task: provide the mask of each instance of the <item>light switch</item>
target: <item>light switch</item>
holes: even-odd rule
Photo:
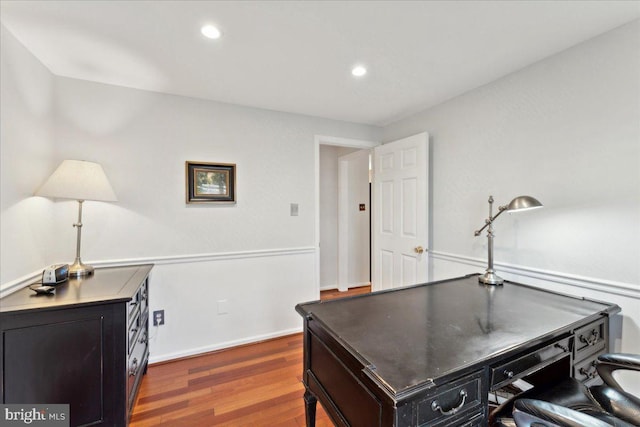
[[[298,216],[299,211],[299,207],[297,203],[291,203],[290,206],[290,215],[293,216]]]

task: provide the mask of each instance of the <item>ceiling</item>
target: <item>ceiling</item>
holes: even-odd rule
[[[208,1],[0,1],[1,23],[55,75],[261,108],[374,125],[383,126],[485,84],[616,27],[640,18],[640,1]],[[212,22],[223,32],[219,40],[208,40],[199,33],[201,25]],[[354,78],[349,71],[356,64],[364,64],[369,71],[364,77]]]

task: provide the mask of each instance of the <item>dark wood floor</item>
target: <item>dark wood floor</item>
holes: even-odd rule
[[[141,386],[131,420],[131,427],[158,426],[239,426],[300,427],[305,426],[302,377],[302,334],[296,334],[255,344],[237,347],[190,358],[150,366]],[[347,292],[324,291],[320,294],[322,300],[370,292],[370,286],[351,289]],[[333,425],[320,405],[318,405],[316,427],[332,427]]]

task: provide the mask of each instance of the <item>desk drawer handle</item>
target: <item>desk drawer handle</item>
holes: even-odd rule
[[[597,375],[596,363],[594,360],[589,366],[591,367],[589,368],[582,367],[578,370],[580,374],[586,377],[586,379],[591,379],[595,378],[598,374]]]
[[[580,336],[580,341],[587,344],[587,345],[592,346],[597,342],[599,338],[599,334],[597,330],[595,328],[593,331],[592,329],[590,336],[587,338],[583,335]]]
[[[437,401],[434,400],[431,405],[432,411],[439,411],[443,415],[447,416],[452,415],[458,412],[464,405],[467,397],[467,393],[465,389],[461,389],[459,393],[461,399],[460,403],[456,406],[450,409],[451,410],[444,411]]]

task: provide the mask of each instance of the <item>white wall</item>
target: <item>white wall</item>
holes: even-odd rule
[[[115,221],[99,242],[87,235],[85,253],[87,259],[122,258],[299,247],[313,246],[314,197],[314,134],[320,132],[368,137],[374,128],[307,117],[160,94],[63,78],[57,80],[57,104],[56,139],[60,158],[83,156],[102,162],[120,201],[99,221]],[[237,163],[237,204],[232,206],[185,205],[184,160]],[[290,203],[299,203],[299,216],[290,217]],[[123,247],[120,241],[133,243]]]
[[[18,278],[44,266],[51,261],[54,252],[48,244],[54,236],[50,229],[53,222],[53,213],[50,208],[51,202],[42,198],[30,197],[56,165],[53,158],[54,144],[51,128],[53,113],[53,78],[49,71],[2,26],[0,37],[2,41],[0,80],[1,87],[0,108],[0,203],[1,207],[0,226],[0,255],[1,259],[0,284]]]
[[[536,197],[545,205],[544,209],[512,215],[505,214],[496,221],[495,257],[498,270],[503,276],[577,295],[583,295],[620,304],[624,318],[622,340],[616,346],[624,351],[640,353],[640,58],[640,23],[637,21],[586,42],[478,89],[385,128],[383,138],[386,142],[428,129],[432,139],[432,247],[433,280],[466,273],[483,271],[486,265],[486,236],[474,238],[473,231],[481,226],[488,213],[487,198],[491,193],[499,204],[506,204],[515,196],[526,194]]]
[[[157,262],[152,272],[150,296],[151,309],[160,308],[165,309],[166,325],[159,327],[150,326],[150,358],[152,362],[177,358],[301,331],[301,319],[294,309],[296,303],[318,299],[318,294],[314,287],[313,275],[315,258],[312,250],[283,250],[264,253],[213,256],[194,262]]]
[[[314,261],[315,217],[315,135],[322,134],[369,140],[378,134],[378,128],[148,92],[52,76],[43,66],[35,77],[29,74],[38,64],[28,51],[22,51],[21,63],[8,54],[21,48],[16,40],[2,35],[3,74],[2,159],[2,289],[15,288],[51,262],[71,262],[75,254],[75,230],[71,225],[78,215],[76,202],[54,202],[30,196],[63,159],[76,158],[101,162],[119,199],[117,203],[86,203],[83,209],[83,260],[96,266],[138,262],[156,262],[151,283],[151,310],[165,309],[167,324],[157,332],[151,346],[152,362],[169,358],[301,330],[301,318],[293,311],[296,303],[318,298]],[[237,163],[237,204],[232,206],[185,205],[185,160]],[[25,97],[17,88],[37,88],[49,82],[47,99],[54,112],[43,115],[46,125],[40,123],[38,113],[27,109]],[[47,240],[20,231],[32,226],[33,218],[52,226]],[[227,301],[229,314],[217,315],[217,301]],[[289,203],[299,203],[299,216],[290,216]],[[40,145],[32,149],[24,137],[31,134]],[[16,68],[10,81],[4,68]],[[10,117],[18,122],[8,127]],[[17,86],[19,77],[26,81]]]

